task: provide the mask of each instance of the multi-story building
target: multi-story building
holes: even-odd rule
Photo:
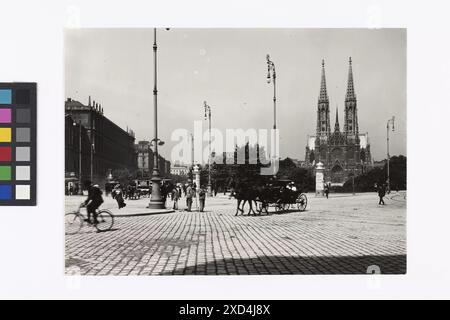
[[[359,130],[357,107],[357,101],[354,88],[352,62],[350,57],[348,76],[346,97],[345,98],[345,120],[343,132],[341,131],[339,122],[338,111],[336,108],[336,119],[334,129],[335,130],[331,132],[329,99],[327,91],[324,60],[322,64],[321,87],[318,102],[316,135],[308,136],[305,161],[307,165],[312,166],[318,162],[322,162],[325,168],[325,180],[336,185],[341,185],[352,176],[360,174],[368,167],[372,165],[369,139],[367,133],[361,134]]]
[[[173,165],[170,171],[172,175],[187,176],[188,176],[189,172],[189,167],[184,165]]]
[[[135,146],[136,153],[137,157],[138,173],[138,178],[151,178],[154,166],[154,153],[152,149],[151,145],[149,141],[139,141]],[[162,177],[166,176],[170,174],[171,166],[170,162],[160,155],[159,156],[158,163],[160,174]]]
[[[134,146],[135,139],[134,134],[131,130],[124,130],[110,120],[104,115],[103,108],[96,102],[91,103],[91,97],[86,106],[78,101],[68,98],[65,103],[66,123],[65,121],[66,163],[66,175],[75,176],[79,179],[79,168],[81,164],[81,180],[82,181],[90,180],[101,185],[106,182],[108,174],[117,170],[127,170],[133,174],[137,169],[137,161]],[[81,149],[81,163],[80,162],[80,147]]]
[[[140,141],[135,145],[135,149],[137,153],[138,169],[138,176],[144,178],[150,178],[153,170],[154,162],[154,154],[149,141]]]

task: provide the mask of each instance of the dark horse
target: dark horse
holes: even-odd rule
[[[244,207],[246,202],[250,203],[249,204],[249,209],[248,214],[249,216],[252,212],[254,216],[256,213],[253,208],[253,204],[254,202],[256,207],[257,189],[248,182],[239,182],[235,184],[232,194],[237,200],[237,207],[236,211],[235,216],[237,216],[239,212],[244,213]],[[242,207],[240,206],[242,202]]]

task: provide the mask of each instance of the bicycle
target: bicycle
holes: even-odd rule
[[[78,233],[82,228],[85,222],[86,217],[81,213],[81,209],[86,206],[84,204],[80,204],[77,211],[65,214],[65,233],[68,235],[72,235]],[[114,224],[114,216],[109,210],[103,209],[97,212],[97,219],[98,223],[96,224],[87,221],[88,225],[89,225],[97,229],[98,232],[104,232],[108,231],[112,229]]]

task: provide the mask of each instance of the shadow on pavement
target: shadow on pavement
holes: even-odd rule
[[[205,264],[176,269],[170,272],[161,273],[161,275],[228,275],[232,274],[247,275],[276,274],[274,275],[287,274],[324,274],[328,275],[333,274],[370,274],[371,269],[380,270],[382,274],[406,274],[407,259],[406,255],[373,255],[368,256],[349,256],[335,257],[331,256],[315,257],[295,257],[273,256],[267,256],[245,259],[229,259],[213,261]]]
[[[278,215],[294,213],[306,213],[309,211],[307,210],[302,211],[298,210],[292,209],[291,210],[273,211],[269,211],[268,213],[264,212],[261,213],[261,214],[257,212],[256,214],[250,213],[249,215],[246,210],[244,213],[244,214],[239,213],[239,214],[235,216],[242,216],[257,217],[274,215]]]

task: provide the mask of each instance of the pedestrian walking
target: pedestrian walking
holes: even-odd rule
[[[175,187],[172,191],[173,208],[174,210],[178,210],[178,203],[180,196],[180,194],[178,188]]]
[[[127,206],[124,200],[123,193],[120,187],[118,186],[116,186],[112,193],[113,195],[114,193],[114,198],[117,202],[119,210]]]
[[[384,184],[379,184],[377,187],[378,194],[379,198],[379,205],[385,205],[384,199],[383,199],[386,194],[386,185]]]
[[[206,193],[206,192],[203,186],[199,190],[199,202],[200,212],[203,212],[205,207]]]
[[[329,198],[329,190],[330,192],[329,184],[327,183],[325,183],[324,188],[325,195],[328,200]]]
[[[193,197],[194,195],[194,191],[191,185],[190,183],[186,189],[186,199],[187,211],[190,212],[191,212],[192,208]]]

